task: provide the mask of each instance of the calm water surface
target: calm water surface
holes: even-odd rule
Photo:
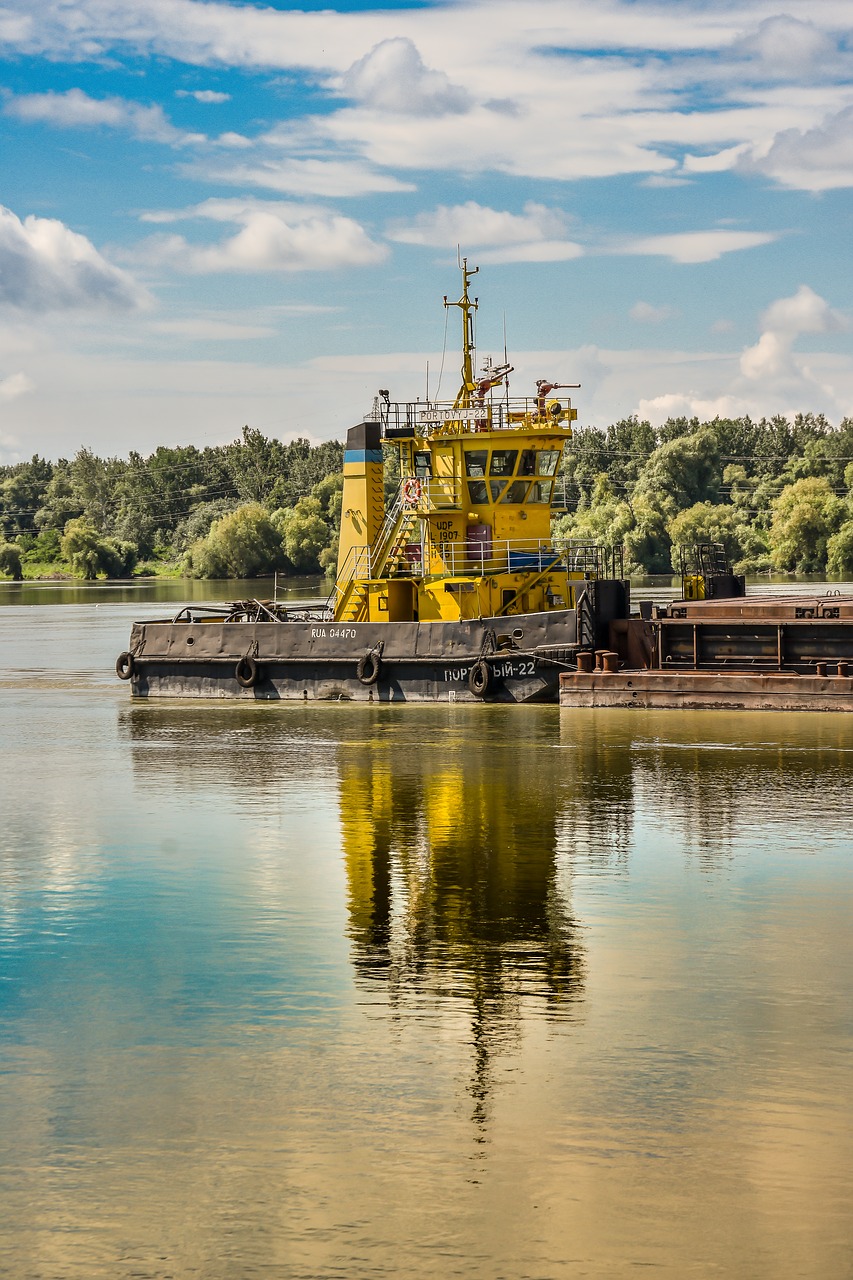
[[[111,670],[133,617],[163,615],[163,603],[100,594],[65,605],[4,596],[0,616],[0,1274],[13,1280],[154,1277],[250,1278],[469,1277],[512,1280],[636,1275],[848,1278],[853,1275],[851,1093],[853,960],[850,810],[853,716],[563,711],[553,708],[134,704]]]

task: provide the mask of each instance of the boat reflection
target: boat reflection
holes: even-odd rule
[[[442,1010],[465,1008],[474,1060],[470,1085],[475,1121],[486,1120],[494,1054],[518,1044],[524,1015],[537,1010],[552,1019],[576,1016],[583,989],[583,952],[565,881],[559,876],[556,858],[559,791],[554,785],[560,754],[539,740],[500,748],[494,740],[450,735],[441,744],[429,743],[396,754],[380,738],[356,753],[342,746],[339,755],[342,840],[347,872],[350,939],[357,983],[367,994],[380,983],[396,1016],[434,1016]]]
[[[415,718],[382,708],[289,709],[285,715],[246,709],[154,705],[149,703],[121,710],[122,724],[131,741],[134,769],[149,783],[215,794],[218,808],[227,802],[255,827],[277,816],[278,829],[287,831],[293,810],[313,804],[318,814],[338,808],[353,970],[360,999],[382,1004],[396,1022],[411,1018],[445,1027],[467,1020],[473,1064],[470,1087],[475,1118],[485,1118],[494,1054],[512,1052],[520,1044],[525,1017],[545,1018],[552,1024],[578,1017],[584,984],[583,946],[571,906],[568,877],[557,864],[558,833],[567,801],[583,782],[566,776],[556,708],[531,716],[527,708],[496,708],[488,718],[427,709]],[[315,851],[306,846],[299,857],[308,867]]]

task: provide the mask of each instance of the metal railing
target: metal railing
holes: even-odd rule
[[[535,397],[489,398],[481,402],[475,401],[465,407],[457,406],[451,401],[438,401],[392,402],[378,399],[374,407],[374,413],[381,424],[383,436],[390,437],[431,434],[441,428],[448,428],[448,434],[460,426],[467,431],[490,431],[514,429],[525,426],[545,427],[571,421],[573,415],[570,397],[544,399]]]
[[[400,484],[374,541],[370,546],[358,546],[351,548],[337,575],[334,585],[326,602],[326,606],[334,615],[341,600],[353,583],[361,580],[377,578],[381,575],[402,536],[407,523],[413,523],[417,517],[416,494],[414,490],[407,490],[407,485],[413,482],[403,480]]]
[[[462,486],[458,478],[449,475],[441,476],[407,477],[402,480],[398,494],[403,506],[425,513],[437,511],[460,509],[462,494]]]
[[[555,567],[570,573],[600,577],[606,576],[615,558],[611,550],[590,542],[568,539],[514,539],[504,540],[449,542],[434,545],[429,549],[432,561],[441,560],[443,574],[455,576],[504,572],[519,573],[541,573]]]

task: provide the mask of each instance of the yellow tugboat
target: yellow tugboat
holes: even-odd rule
[[[551,511],[558,468],[577,414],[569,399],[554,395],[568,386],[540,378],[530,398],[509,398],[509,363],[476,369],[473,318],[479,301],[469,295],[473,270],[462,259],[462,297],[444,305],[460,310],[462,325],[462,380],[454,401],[392,402],[388,391],[378,393],[371,416],[349,430],[346,443],[339,557],[334,587],[323,607],[292,610],[271,602],[241,601],[224,614],[189,606],[171,620],[134,624],[129,649],[118,658],[117,671],[137,696],[238,696],[262,699],[454,700],[557,701],[559,670],[573,664],[576,652],[606,641],[611,620],[629,616],[629,590],[616,561],[593,544],[555,540],[551,535]],[[400,483],[387,511],[384,500],[383,442],[399,451]]]

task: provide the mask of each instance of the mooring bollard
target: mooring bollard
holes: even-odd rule
[[[583,651],[576,654],[578,672],[583,673],[591,673],[593,669],[594,655],[588,651]]]
[[[818,661],[816,664],[815,672],[818,677],[827,677],[827,665],[826,661]]]

